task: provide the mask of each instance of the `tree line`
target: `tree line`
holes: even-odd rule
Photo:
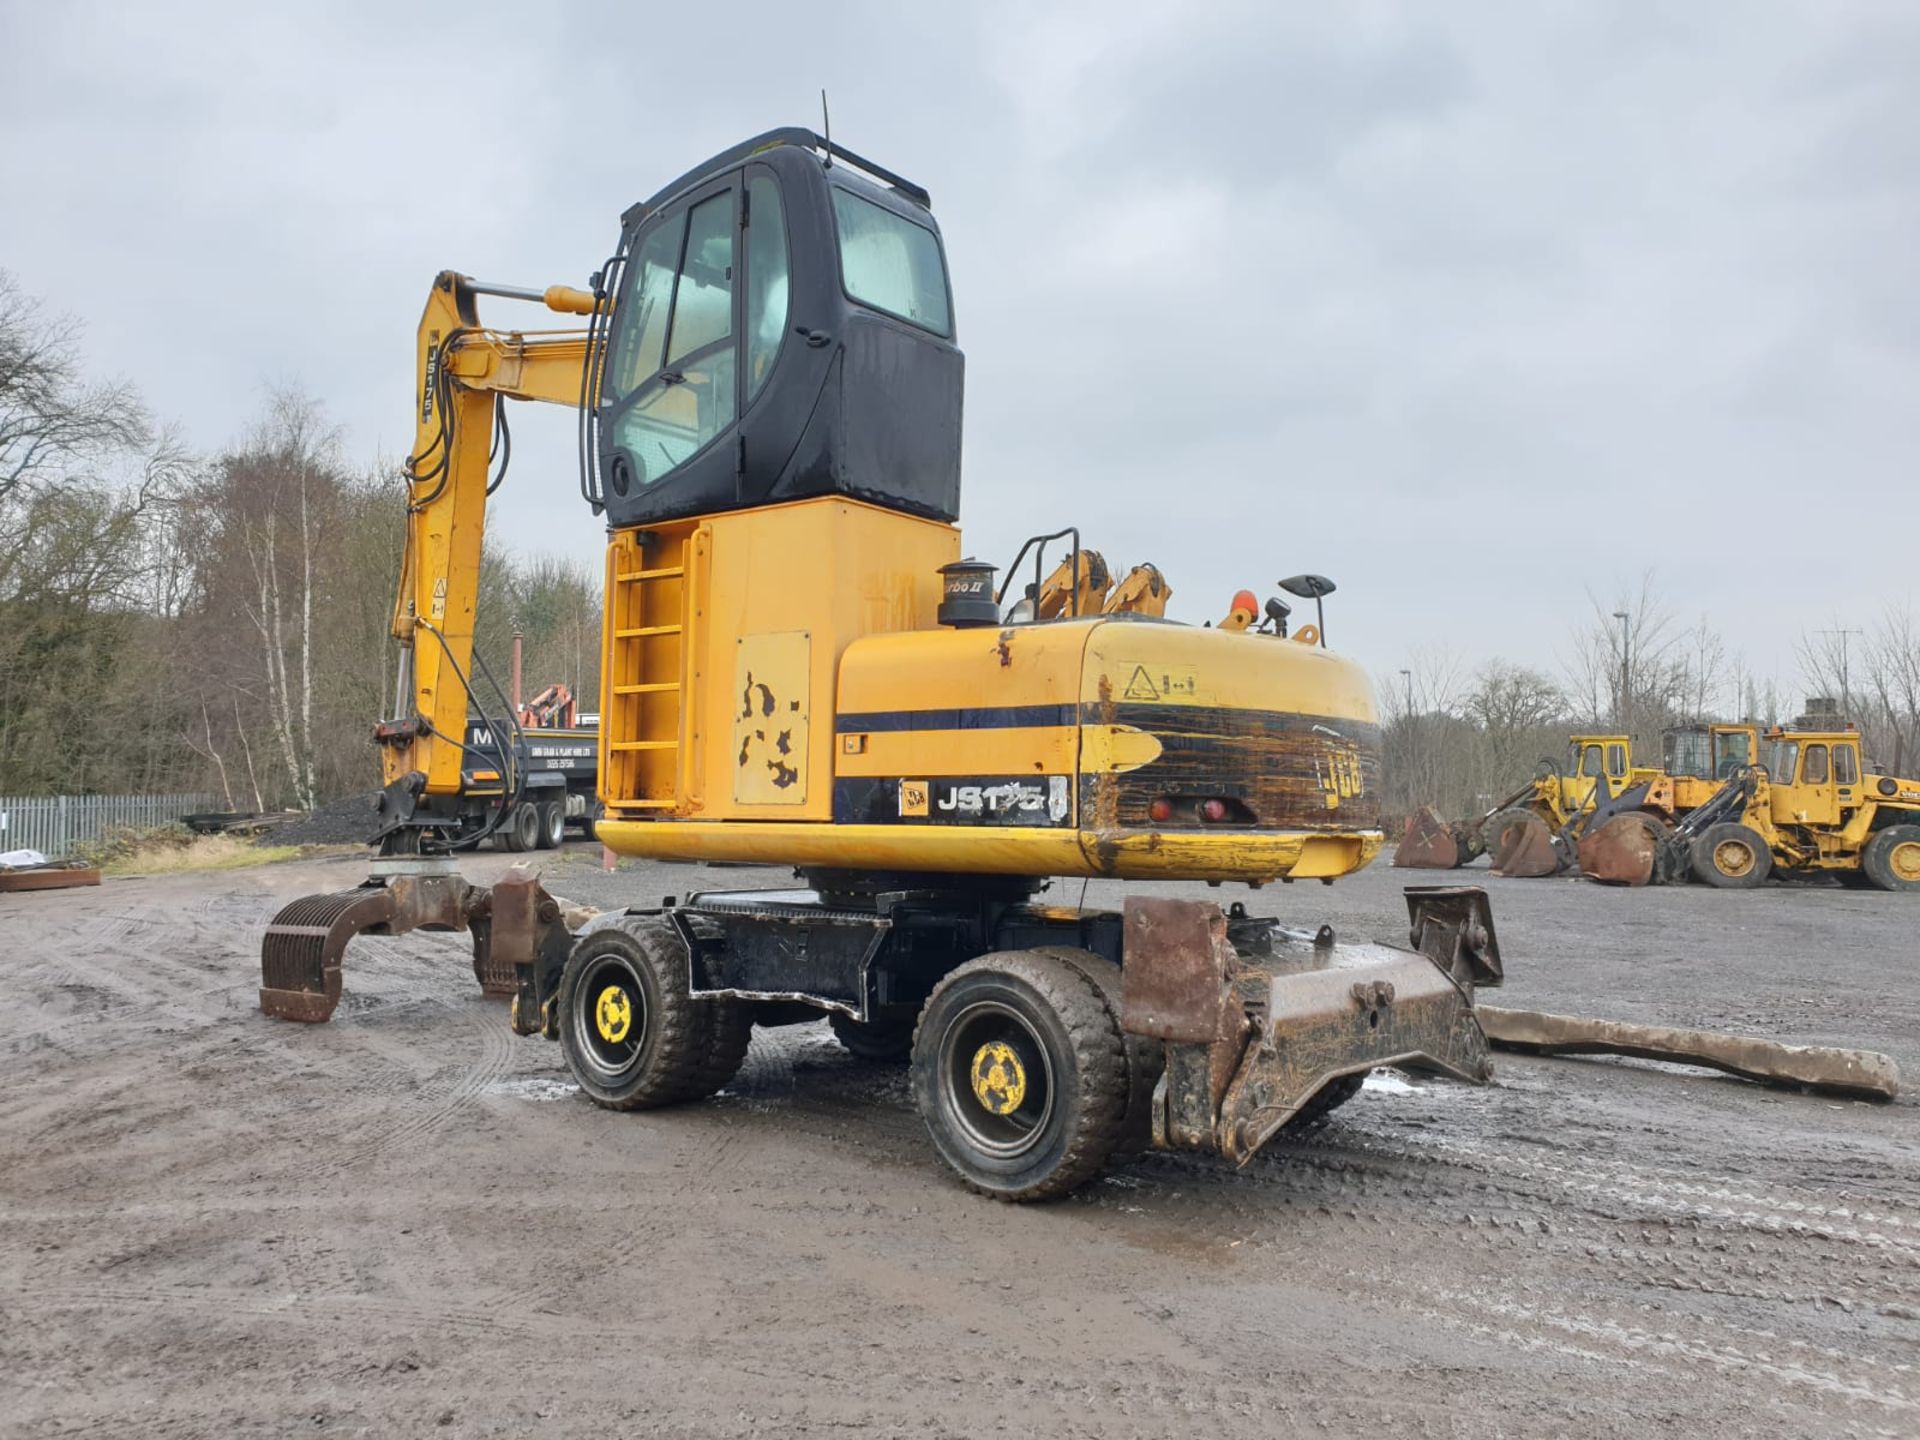
[[[1660,764],[1662,733],[1671,726],[1713,722],[1822,726],[1852,722],[1861,730],[1868,761],[1887,773],[1905,775],[1920,767],[1920,630],[1909,606],[1892,605],[1870,626],[1816,630],[1803,637],[1797,652],[1805,691],[1786,696],[1732,653],[1707,619],[1683,626],[1649,574],[1608,602],[1592,601],[1591,612],[1572,628],[1558,675],[1497,659],[1475,666],[1453,653],[1422,653],[1397,672],[1375,677],[1383,724],[1383,807],[1394,817],[1431,803],[1450,819],[1482,814],[1524,784],[1543,760],[1565,765],[1570,734],[1626,734],[1637,764]]]
[[[75,323],[50,312],[0,270],[0,794],[210,791],[232,810],[309,806],[375,783],[371,722],[395,711],[398,650],[388,631],[403,542],[404,494],[395,465],[349,466],[319,404],[293,390],[269,392],[252,427],[221,453],[198,456],[151,414],[131,386],[88,378]],[[1477,813],[1522,784],[1543,757],[1562,757],[1569,732],[1630,734],[1637,757],[1657,761],[1665,726],[1708,719],[1790,722],[1800,709],[1747,669],[1706,621],[1681,625],[1649,576],[1575,626],[1558,675],[1497,659],[1476,666],[1453,654],[1427,654],[1375,679],[1384,729],[1382,786],[1389,814],[1432,802],[1450,816]],[[551,557],[518,558],[489,545],[483,560],[477,644],[492,673],[506,685],[512,630],[524,632],[527,690],[562,680],[591,708],[598,694],[602,582],[591,567]],[[1891,609],[1870,626],[1812,631],[1800,646],[1808,693],[1828,696],[1865,731],[1869,756],[1895,774],[1920,769],[1920,629],[1909,610]]]
[[[175,429],[157,422],[132,386],[89,378],[75,322],[50,312],[0,270],[0,794],[206,791],[237,811],[309,806],[378,782],[370,724],[395,710],[398,649],[389,632],[403,544],[405,495],[395,465],[349,466],[319,404],[294,390],[270,391],[250,429],[219,454],[193,454]],[[476,644],[504,686],[514,628],[523,631],[528,691],[562,680],[591,708],[598,691],[601,580],[590,566],[551,557],[518,558],[490,545],[484,557]]]

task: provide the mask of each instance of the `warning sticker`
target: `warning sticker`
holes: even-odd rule
[[[1188,700],[1197,696],[1197,681],[1192,669],[1162,667],[1150,669],[1146,664],[1135,664],[1121,693],[1121,699],[1137,702],[1149,702],[1163,700]]]

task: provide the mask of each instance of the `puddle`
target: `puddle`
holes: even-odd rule
[[[571,1082],[544,1078],[526,1078],[497,1081],[485,1087],[484,1093],[514,1099],[533,1101],[548,1101],[568,1098],[578,1092],[579,1086]]]

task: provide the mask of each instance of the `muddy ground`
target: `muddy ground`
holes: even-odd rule
[[[0,898],[0,1434],[1102,1435],[1920,1434],[1920,1108],[1824,1100],[1637,1062],[1502,1059],[1491,1089],[1385,1077],[1309,1138],[1277,1144],[1244,1172],[1202,1159],[1151,1157],[1052,1207],[1008,1208],[965,1193],[931,1156],[900,1071],[851,1061],[820,1026],[758,1032],[745,1073],[716,1101],[676,1111],[614,1116],[572,1093],[556,1045],[511,1037],[502,1006],[478,996],[457,936],[360,941],[348,957],[348,1000],[326,1028],[270,1022],[254,1009],[259,927],[291,895],[353,883],[363,864],[346,858],[213,875],[110,881],[100,889]],[[1490,881],[1511,978],[1503,1002],[1885,1049],[1920,1083],[1920,900],[1839,890],[1620,892],[1567,881]],[[1301,923],[1326,919],[1355,936],[1403,931],[1397,874],[1381,867],[1336,887],[1290,886],[1251,897]],[[601,905],[762,876],[642,866],[606,876],[581,848],[549,868],[555,891]]]

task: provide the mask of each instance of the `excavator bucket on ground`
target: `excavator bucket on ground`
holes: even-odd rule
[[[1407,819],[1392,865],[1399,868],[1454,869],[1465,865],[1479,853],[1465,840],[1459,828],[1444,820],[1436,809],[1431,805],[1422,807]]]
[[[1562,868],[1562,858],[1554,843],[1553,833],[1543,819],[1530,811],[1510,811],[1494,819],[1487,827],[1488,852],[1493,873],[1507,877],[1532,878],[1554,875]]]
[[[1651,883],[1658,854],[1665,835],[1665,828],[1654,817],[1638,812],[1626,812],[1611,816],[1582,835],[1577,846],[1578,867],[1585,876],[1603,884],[1637,887]]]

